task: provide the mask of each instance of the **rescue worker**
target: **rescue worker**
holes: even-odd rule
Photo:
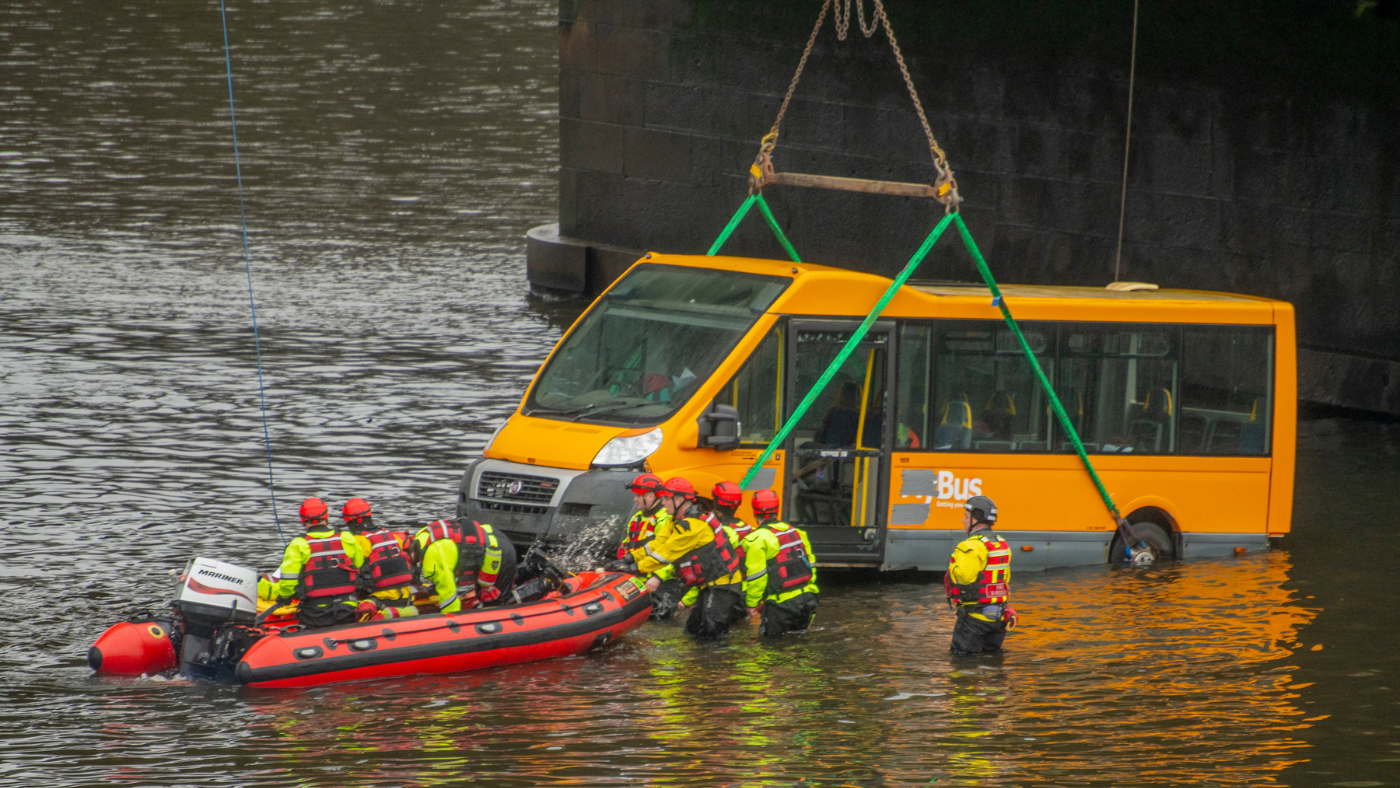
[[[654,539],[658,528],[669,521],[670,516],[663,507],[660,495],[664,483],[659,477],[648,472],[636,477],[627,487],[634,495],[634,505],[636,510],[628,522],[626,535],[617,552],[617,560],[624,563],[632,551],[642,548]],[[650,616],[651,620],[666,620],[673,616],[685,590],[684,584],[674,578],[674,569],[664,566],[657,574],[660,580],[657,590],[652,594],[653,606]],[[609,567],[622,568],[617,563]]]
[[[508,595],[514,585],[517,557],[513,543],[503,535],[497,534],[490,525],[452,519],[433,521],[417,533],[411,545],[420,585],[432,584],[436,591],[440,613],[451,613],[475,606],[485,606],[513,601]]]
[[[983,496],[974,496],[965,503],[963,522],[968,537],[954,548],[945,577],[945,589],[951,602],[957,602],[957,616],[950,649],[957,656],[972,656],[1000,651],[1010,622],[1014,625],[1014,612],[1009,610],[1010,548],[1004,539],[991,531],[998,514],[993,500]]]
[[[355,594],[358,578],[358,568],[365,562],[359,544],[351,533],[337,530],[329,524],[328,507],[317,497],[305,499],[300,508],[300,516],[307,533],[294,539],[286,546],[275,593],[279,604],[298,599],[297,621],[308,629],[332,626],[356,620],[357,604]]]
[[[375,603],[378,609],[375,618],[395,618],[415,615],[419,612],[413,604],[413,572],[406,549],[407,539],[404,534],[383,529],[374,524],[370,505],[363,498],[350,498],[342,509],[343,519],[358,543],[364,562],[360,569],[358,587],[360,595]]]
[[[647,591],[655,592],[663,581],[655,573],[669,566],[686,588],[700,588],[697,601],[686,626],[687,632],[703,640],[717,639],[726,634],[731,624],[733,610],[742,589],[742,573],[737,549],[723,529],[716,530],[708,523],[693,516],[697,497],[693,486],[687,479],[677,477],[666,480],[661,491],[663,504],[671,518],[658,526],[654,539],[643,547],[632,551],[626,560],[629,571],[653,575],[647,581]]]
[[[815,556],[806,533],[778,519],[779,501],[773,490],[761,490],[754,493],[751,504],[760,524],[746,543],[745,597],[749,615],[761,615],[760,635],[776,638],[786,633],[806,630],[814,619],[817,609],[819,589],[816,583]]]
[[[706,521],[717,532],[722,529],[731,542],[738,549],[741,573],[744,568],[745,547],[744,542],[754,531],[753,527],[737,517],[735,512],[742,501],[742,491],[736,483],[723,481],[716,484],[712,489],[713,502],[699,518]],[[731,624],[742,622],[748,618],[748,610],[742,596],[737,601],[731,619]],[[679,611],[696,604],[699,593],[699,588],[690,588],[680,602]]]

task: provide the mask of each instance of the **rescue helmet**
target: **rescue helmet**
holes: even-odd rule
[[[348,500],[345,504],[342,510],[343,519],[347,522],[355,521],[372,516],[371,508],[367,501],[361,498],[356,497]]]
[[[780,503],[777,495],[773,490],[765,489],[754,492],[751,503],[754,514],[762,517],[775,516],[779,509]]]
[[[659,493],[663,491],[663,483],[659,476],[651,473],[644,473],[639,475],[628,485],[628,489],[636,495],[642,495],[648,492]]]
[[[989,498],[979,495],[971,498],[965,503],[964,507],[971,515],[974,522],[979,523],[994,524],[997,518],[997,512],[994,502]]]
[[[686,479],[682,477],[673,477],[664,482],[662,492],[669,495],[682,497],[689,501],[696,501],[696,492],[692,484]]]
[[[713,491],[713,498],[720,505],[731,508],[737,508],[742,502],[743,494],[739,486],[733,482],[727,481],[721,481],[714,486]]]
[[[309,497],[303,502],[299,510],[300,516],[304,525],[310,525],[326,521],[328,518],[328,508],[322,500],[316,497]]]

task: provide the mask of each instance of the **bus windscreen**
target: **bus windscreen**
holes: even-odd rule
[[[687,401],[702,382],[706,381],[792,280],[788,278],[698,268],[642,264],[613,286],[593,307],[559,347],[533,389],[525,412],[531,416],[640,425],[662,421]]]

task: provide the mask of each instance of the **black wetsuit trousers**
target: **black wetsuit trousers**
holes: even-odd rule
[[[686,623],[686,632],[701,640],[714,640],[724,637],[734,622],[736,607],[741,597],[735,586],[709,586],[701,589],[695,605]]]
[[[650,620],[668,620],[673,616],[678,605],[685,593],[686,589],[682,581],[678,579],[664,580],[652,594],[653,607],[650,616]]]
[[[769,600],[762,604],[760,634],[766,637],[779,637],[790,632],[804,631],[809,627],[815,616],[817,608],[817,595],[807,592],[779,603]]]
[[[951,651],[958,656],[973,656],[1000,651],[1006,634],[1006,627],[1004,621],[989,622],[970,616],[970,611],[978,607],[974,605],[960,605],[957,609],[956,620],[952,640]]]

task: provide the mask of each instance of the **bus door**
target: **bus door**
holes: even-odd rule
[[[886,484],[893,426],[886,412],[893,381],[891,350],[894,323],[876,323],[848,358],[789,435],[785,444],[787,491],[783,513],[786,521],[805,530],[822,565],[878,565],[882,562],[885,528]],[[857,321],[793,320],[789,334],[788,377],[786,412],[791,413],[816,383],[858,326]]]

